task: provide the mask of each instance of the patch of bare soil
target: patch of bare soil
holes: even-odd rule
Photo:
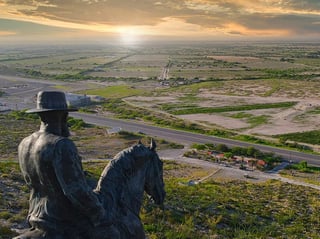
[[[318,108],[320,105],[320,100],[308,99],[300,100],[294,107],[277,112],[273,114],[270,114],[271,118],[268,124],[261,125],[248,130],[244,133],[252,133],[266,135],[273,135],[289,133],[306,131],[315,130],[319,128],[320,124],[320,114],[310,114],[309,112],[314,109]]]
[[[179,115],[180,118],[185,119],[191,121],[196,121],[202,123],[213,124],[221,126],[228,129],[238,129],[245,128],[250,126],[251,125],[238,119],[231,118],[216,114],[190,114],[188,115]]]
[[[221,89],[220,93],[218,88],[215,91],[203,88],[197,96],[198,98],[202,99],[197,105],[201,107],[220,107],[234,105],[243,105],[288,102],[297,102],[296,106],[286,109],[281,108],[252,110],[246,111],[240,111],[253,116],[264,116],[268,118],[268,123],[253,126],[248,123],[246,118],[234,118],[232,115],[240,112],[234,112],[211,114],[200,114],[180,115],[181,118],[194,122],[207,125],[212,127],[217,126],[222,127],[226,129],[239,130],[243,133],[248,134],[254,134],[270,136],[273,135],[297,132],[313,130],[318,129],[320,125],[320,114],[310,113],[311,111],[320,107],[320,100],[316,98],[298,98],[296,97],[290,98],[286,96],[266,97],[259,96],[259,92],[264,92],[268,90],[265,86],[256,87],[246,85],[241,88],[236,90],[241,91],[248,91],[251,95],[226,95],[226,89]],[[127,100],[137,105],[143,105],[150,108],[154,107],[159,104],[168,103],[179,103],[178,95],[173,96],[157,97],[133,97],[127,98]]]

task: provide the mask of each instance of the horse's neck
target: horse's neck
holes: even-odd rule
[[[126,187],[123,188],[122,194],[124,198],[124,200],[127,205],[134,213],[139,214],[139,213],[142,203],[144,191],[145,175],[144,177],[145,172],[144,168],[134,174],[132,177],[127,179],[127,183]]]
[[[102,195],[107,196],[107,195],[111,196],[116,204],[121,203],[135,214],[139,214],[140,208],[141,208],[144,190],[145,177],[146,167],[144,166],[137,171],[131,173],[127,173],[117,167],[107,167],[104,172],[98,183],[97,189]],[[106,203],[107,204],[111,203],[107,197],[105,197]]]

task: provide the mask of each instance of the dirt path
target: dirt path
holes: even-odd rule
[[[205,177],[199,180],[200,182],[205,180],[209,178],[208,176],[211,178],[230,180],[243,180],[251,182],[264,182],[271,179],[275,179],[280,181],[286,183],[308,187],[320,190],[320,186],[291,179],[285,178],[280,175],[278,170],[267,172],[263,172],[256,170],[243,170],[233,167],[227,167],[223,165],[210,162],[193,158],[188,158],[183,156],[184,149],[175,150],[174,148],[169,150],[160,150],[158,153],[160,157],[164,160],[173,160],[182,163],[190,164],[208,169],[212,169],[210,174]],[[279,167],[279,171],[280,169],[283,167]]]

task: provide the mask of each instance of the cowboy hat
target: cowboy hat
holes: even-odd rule
[[[26,113],[36,113],[54,111],[77,111],[77,109],[72,108],[68,108],[67,102],[66,99],[64,92],[56,91],[39,91],[37,95],[37,104],[35,109],[31,109],[26,111]]]

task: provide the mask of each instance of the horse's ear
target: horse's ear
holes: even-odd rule
[[[156,147],[156,144],[153,138],[151,138],[150,149],[150,150],[155,151]]]
[[[142,144],[141,138],[140,140],[139,138],[138,144]]]

